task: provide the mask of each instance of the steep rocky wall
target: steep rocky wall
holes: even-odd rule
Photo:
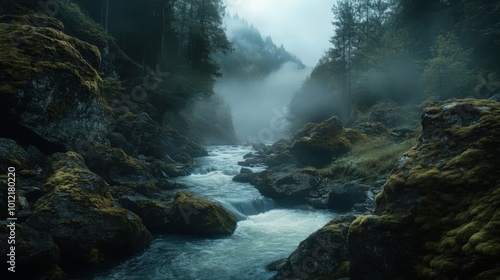
[[[354,221],[349,230],[350,279],[493,279],[500,274],[500,176],[498,172],[500,165],[500,104],[494,101],[480,100],[452,100],[428,107],[422,117],[423,132],[416,146],[404,155],[387,180],[382,193],[377,196],[375,215],[361,217]]]
[[[39,16],[0,16],[0,82],[0,100],[2,115],[2,133],[11,133],[12,138],[22,138],[23,130],[31,132],[30,137],[39,137],[48,143],[69,149],[78,149],[81,143],[98,142],[106,143],[106,136],[112,117],[111,108],[100,98],[99,89],[101,79],[96,70],[100,62],[100,53],[96,47],[63,33],[61,23],[54,19],[47,20]],[[29,139],[19,139],[25,141]]]

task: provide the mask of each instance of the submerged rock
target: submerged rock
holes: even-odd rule
[[[333,220],[301,242],[298,247],[287,259],[285,263],[271,280],[301,279],[305,280],[322,279],[337,279],[347,276],[349,264],[349,254],[347,246],[347,235],[349,226],[356,216],[350,215],[337,217]]]
[[[235,176],[234,176],[232,180],[236,182],[247,183],[251,183],[255,181],[258,176],[258,173],[254,173],[252,170],[245,168],[241,168],[240,173]]]
[[[81,156],[72,152],[55,154],[51,157],[52,165],[52,173],[43,188],[46,195],[38,200],[32,215],[27,220],[27,225],[37,231],[49,234],[59,248],[61,257],[60,265],[66,272],[72,272],[112,265],[146,248],[152,240],[152,236],[142,223],[140,218],[128,210],[114,206],[114,201],[109,191],[107,183],[100,177],[87,169]]]
[[[233,214],[229,212],[220,205],[214,202],[202,198],[198,198],[186,191],[180,191],[176,196],[173,202],[171,209],[168,214],[169,223],[173,233],[182,234],[204,236],[208,236],[229,235],[233,234],[236,228],[237,224],[236,220]]]
[[[349,250],[351,257],[349,275],[353,279],[494,279],[500,272],[499,260],[500,256],[500,176],[498,172],[500,165],[500,106],[497,102],[482,100],[451,100],[428,107],[422,117],[423,132],[416,146],[406,153],[392,172],[376,200],[375,215],[360,217],[353,222],[349,230]]]

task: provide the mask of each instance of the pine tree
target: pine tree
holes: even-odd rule
[[[469,65],[471,61],[471,50],[464,50],[461,46],[456,36],[452,33],[447,33],[437,37],[435,45],[432,49],[434,57],[427,61],[427,65],[424,71],[423,76],[426,82],[426,94],[432,96],[437,96],[442,100],[454,97],[463,97],[471,92],[473,78],[472,77],[472,72]]]

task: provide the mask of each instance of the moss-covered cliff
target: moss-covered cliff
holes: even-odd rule
[[[350,272],[351,279],[493,279],[500,273],[500,221],[499,210],[500,192],[499,159],[497,155],[500,151],[500,103],[492,101],[472,100],[453,100],[436,104],[426,109],[422,117],[423,132],[416,146],[403,156],[385,184],[383,191],[377,197],[375,215],[361,217],[354,221],[349,230],[349,250],[351,255]]]
[[[174,197],[161,190],[173,190],[185,187],[170,180],[174,177],[187,175],[194,158],[207,154],[202,146],[186,136],[188,132],[175,128],[169,118],[163,118],[164,110],[156,102],[163,91],[145,82],[158,77],[126,56],[102,27],[86,15],[74,1],[63,0],[45,1],[7,0],[0,2],[0,166],[4,170],[11,166],[16,168],[18,178],[16,195],[19,233],[17,242],[20,246],[17,257],[24,270],[20,277],[24,279],[65,279],[79,273],[89,273],[110,266],[146,248],[152,240],[151,231],[161,234],[177,230],[166,218]],[[5,213],[0,216],[0,234],[8,232]],[[5,209],[7,196],[3,188],[0,194],[0,206]],[[195,219],[192,224],[202,230],[212,224],[198,224]],[[230,224],[224,234],[232,234],[236,222]],[[136,95],[137,90],[146,91],[145,97],[139,100]],[[6,185],[7,177],[0,174],[1,185]],[[1,242],[1,253],[7,250],[7,243]],[[230,214],[223,212],[231,223]],[[174,117],[180,109],[175,107]]]

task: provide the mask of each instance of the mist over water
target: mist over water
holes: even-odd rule
[[[232,181],[232,177],[242,168],[236,164],[252,149],[247,146],[208,146],[209,156],[198,159],[198,165],[191,176],[178,178],[177,182],[186,184],[191,193],[219,202],[235,215],[238,220],[237,228],[233,235],[217,239],[172,235],[159,236],[145,252],[96,277],[97,280],[149,279],[160,280],[166,279],[189,280],[199,279],[210,280],[230,279],[239,280],[263,280],[271,278],[276,272],[266,270],[266,265],[272,262],[286,257],[310,234],[325,224],[338,214],[324,210],[280,209],[272,199],[263,197],[253,186]],[[261,171],[261,167],[254,167],[254,172]]]
[[[309,67],[302,67],[294,63],[289,62],[282,65],[280,69],[263,78],[243,81],[239,79],[231,79],[221,78],[217,83],[214,90],[223,97],[225,101],[229,104],[233,118],[233,122],[238,138],[243,142],[259,142],[270,143],[287,136],[287,130],[286,115],[287,107],[293,95],[310,73],[312,69]]]

